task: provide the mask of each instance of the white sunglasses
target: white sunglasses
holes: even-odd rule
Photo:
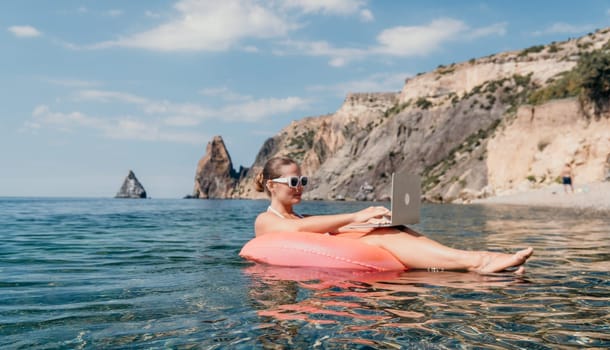
[[[290,177],[283,177],[279,178],[271,179],[269,181],[277,183],[284,183],[288,184],[289,187],[294,188],[298,187],[300,185],[305,187],[308,183],[308,177],[306,176],[302,176],[300,177],[296,176],[292,176]]]

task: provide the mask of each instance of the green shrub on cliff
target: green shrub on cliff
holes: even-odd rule
[[[425,98],[424,97],[420,97],[415,103],[415,105],[419,108],[424,109],[424,110],[429,108],[434,104]]]
[[[528,103],[536,105],[541,104],[550,100],[578,96],[581,92],[581,85],[579,73],[574,70],[563,73],[559,79],[557,79],[544,88],[533,91],[528,98]]]
[[[524,57],[531,53],[537,53],[542,51],[546,47],[543,45],[537,45],[525,49],[520,52],[518,56],[520,57]]]
[[[554,41],[549,47],[548,50],[549,53],[555,53],[561,51],[561,48],[556,45]]]
[[[411,101],[412,100],[410,100],[406,102],[401,104],[402,103],[397,103],[393,106],[385,111],[383,117],[386,118],[398,114],[410,105]]]
[[[574,69],[564,73],[557,79],[545,87],[531,92],[528,98],[528,102],[532,104],[541,104],[550,100],[571,97],[581,96],[593,102],[597,110],[600,111],[608,107],[610,96],[610,53],[606,48],[588,53],[583,53]]]
[[[576,69],[580,74],[582,81],[582,91],[588,99],[592,101],[598,110],[603,110],[608,106],[610,98],[610,52],[607,50],[597,50],[582,56]]]
[[[312,147],[315,134],[315,130],[307,130],[303,132],[288,140],[288,147],[300,149],[308,149]]]
[[[524,76],[524,75],[517,74],[513,74],[513,79],[516,85],[519,86],[526,88],[530,85],[531,79],[533,72],[530,72],[530,73]]]

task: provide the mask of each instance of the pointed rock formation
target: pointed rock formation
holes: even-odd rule
[[[132,170],[130,170],[122,185],[120,189],[116,194],[115,198],[148,198],[145,190],[141,183],[138,180]]]
[[[215,136],[207,145],[205,154],[200,160],[197,167],[195,178],[195,183],[192,198],[213,199],[231,198],[239,176],[233,168],[232,161],[221,136]]]

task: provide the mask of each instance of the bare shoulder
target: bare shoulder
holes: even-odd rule
[[[259,236],[267,232],[269,232],[269,228],[272,227],[273,223],[275,222],[280,218],[277,218],[274,214],[266,212],[261,212],[257,217],[255,221],[254,227],[255,229],[255,235]]]

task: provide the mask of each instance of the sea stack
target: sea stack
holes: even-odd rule
[[[116,194],[115,198],[148,198],[145,190],[141,183],[138,180],[132,170],[130,170],[122,185],[120,189]]]
[[[207,145],[205,154],[200,160],[197,167],[195,178],[195,183],[192,198],[207,199],[220,199],[231,198],[238,179],[239,175],[233,168],[232,161],[221,136],[215,136]]]

